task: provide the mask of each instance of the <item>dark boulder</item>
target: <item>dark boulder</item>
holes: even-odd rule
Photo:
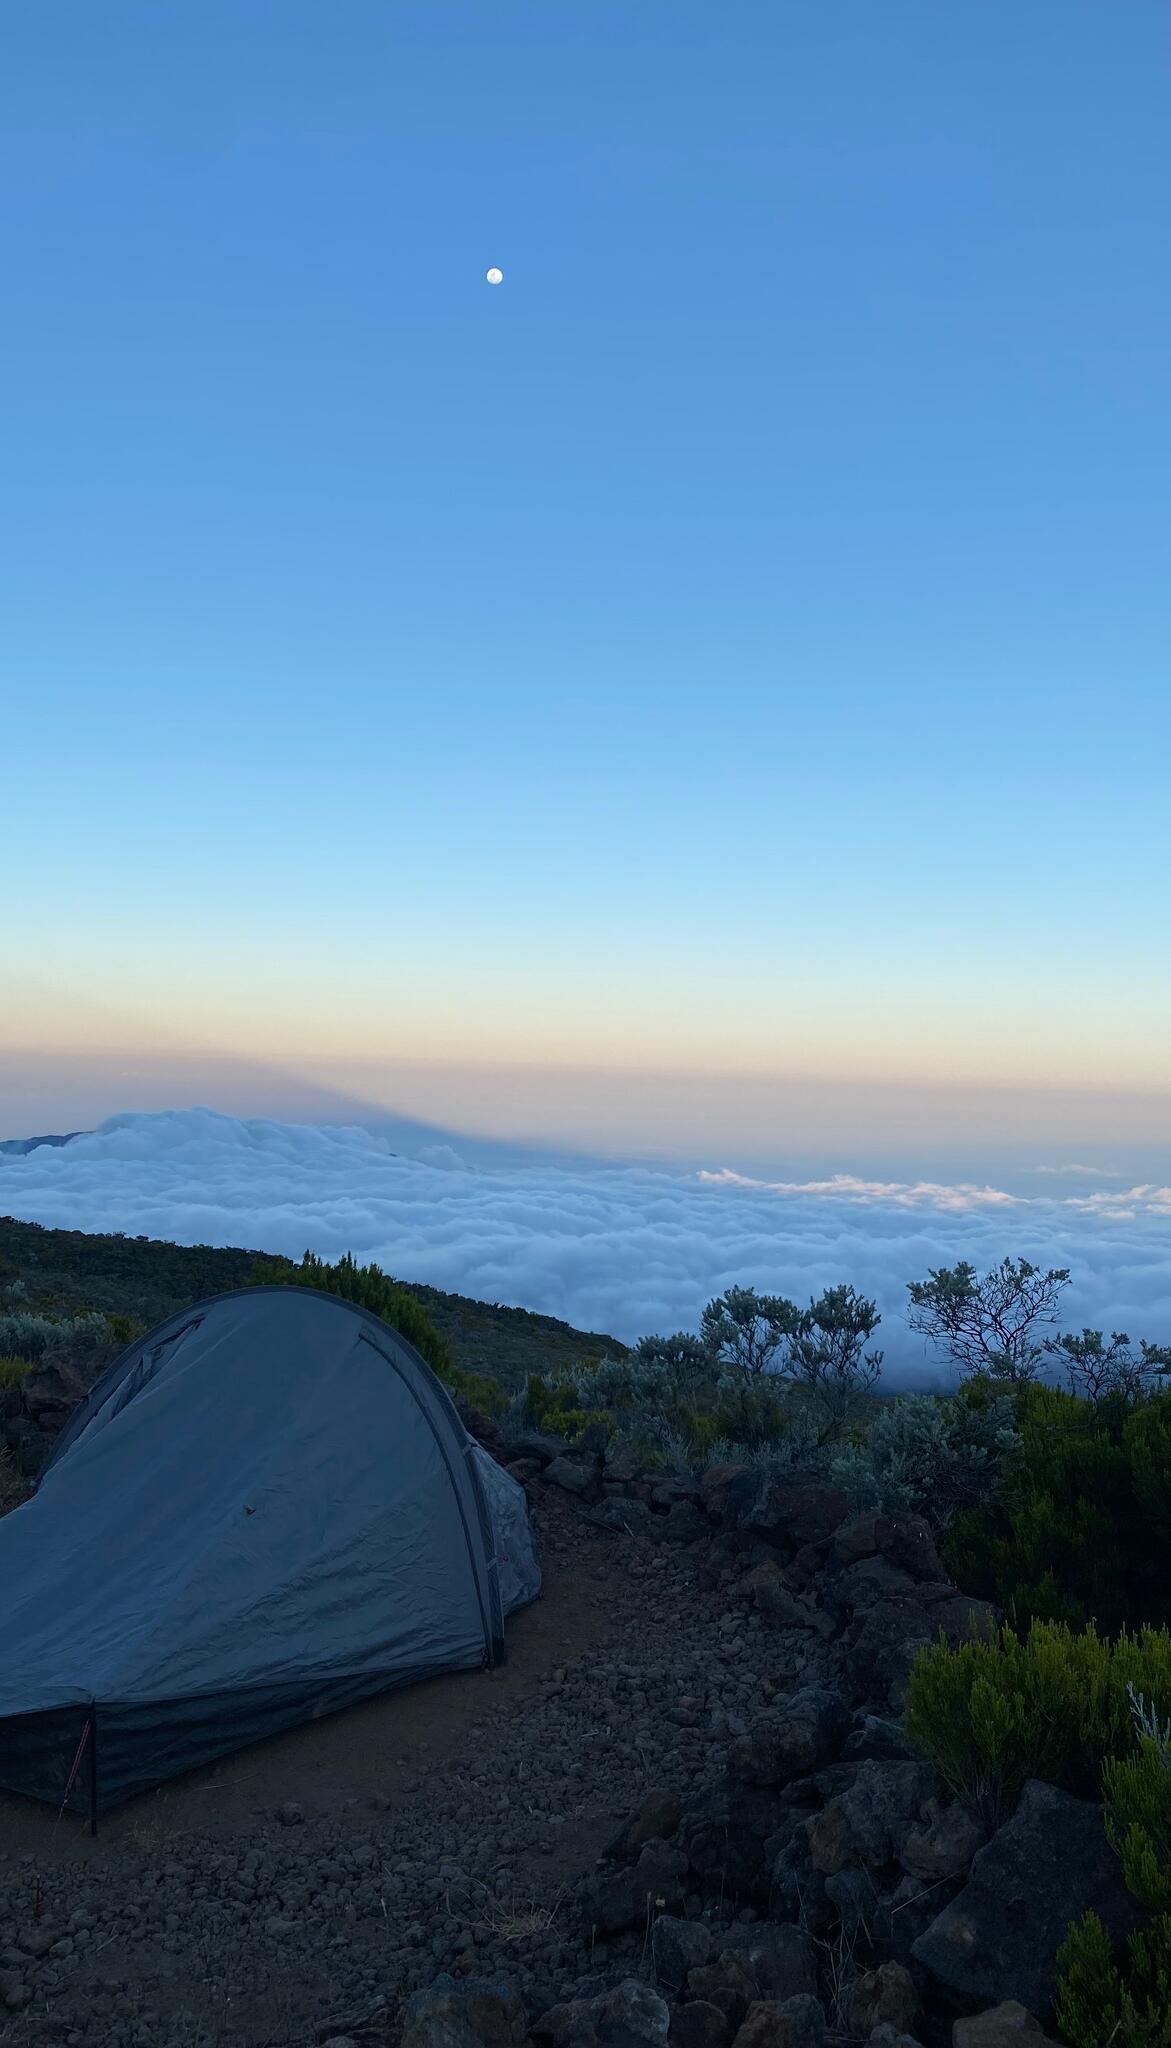
[[[1049,2042],[1036,2018],[1017,2001],[1006,2001],[984,2013],[957,2020],[953,2032],[953,2048],[1056,2048]]]
[[[681,1499],[674,1502],[665,1514],[652,1514],[648,1532],[659,1541],[681,1545],[691,1545],[708,1536],[709,1526],[703,1514],[693,1501]]]
[[[877,2026],[891,2026],[896,2033],[909,2031],[918,2013],[919,1996],[909,1971],[898,1962],[887,1962],[872,1970],[863,1972],[856,1980],[849,2001],[849,2025],[860,2037],[868,2036]]]
[[[603,1937],[647,1924],[658,1908],[675,1909],[683,1904],[687,1858],[679,1848],[654,1839],[645,1845],[634,1864],[598,1875],[583,1890],[583,1902],[589,1925]]]
[[[838,1528],[833,1537],[831,1552],[833,1563],[844,1569],[870,1559],[881,1558],[891,1567],[902,1571],[916,1581],[942,1580],[944,1575],[930,1526],[922,1517],[906,1514],[885,1515],[873,1513],[858,1517]]]
[[[725,1936],[726,1951],[738,1957],[751,1975],[761,1996],[782,2001],[801,1994],[813,1994],[817,1987],[817,1964],[815,1947],[808,1934],[795,1925],[761,1921],[746,1925],[735,1924]]]
[[[913,1958],[961,2003],[989,2003],[1013,1998],[1033,2012],[1049,2010],[1056,1986],[1056,1952],[1073,1922],[1092,1909],[1116,1939],[1135,1926],[1137,1909],[1122,1880],[1118,1859],[1106,1841],[1101,1808],[1034,1779],[1026,1784],[1015,1814],[976,1855],[967,1884],[913,1944]]]
[[[690,1998],[712,2004],[723,2014],[731,2028],[738,2028],[746,2015],[749,2005],[757,1998],[759,1989],[744,1959],[728,1949],[723,1949],[715,1961],[690,1972],[687,1981],[687,1990]]]
[[[47,1357],[32,1367],[21,1383],[21,1393],[24,1409],[31,1420],[42,1430],[58,1431],[76,1407],[86,1398],[88,1391],[87,1383],[75,1367],[66,1361]]]
[[[742,1464],[725,1463],[709,1466],[700,1476],[700,1502],[709,1520],[726,1527],[734,1526],[740,1514],[751,1502],[758,1484],[758,1473],[752,1468]]]
[[[703,1999],[690,1999],[672,2009],[670,2020],[670,2041],[673,2048],[726,2048],[731,2039],[732,2027],[728,2017],[717,2005]]]
[[[432,1985],[415,1993],[406,2003],[401,2048],[520,2048],[527,2036],[527,2021],[523,2002],[513,1987],[503,1979],[480,1979],[440,1976]]]
[[[633,1536],[635,1535],[653,1540],[655,1532],[653,1525],[657,1520],[647,1504],[625,1494],[603,1499],[591,1512],[591,1519],[601,1526]]]
[[[857,1699],[871,1709],[880,1704],[899,1712],[905,1703],[907,1682],[915,1658],[922,1647],[935,1643],[941,1632],[954,1647],[975,1634],[989,1633],[1000,1623],[1000,1613],[992,1604],[966,1597],[946,1585],[920,1585],[898,1597],[882,1597],[856,1621],[844,1655],[845,1670]]]
[[[987,1831],[958,1800],[942,1809],[932,1800],[920,1825],[912,1829],[901,1847],[899,1859],[905,1871],[930,1882],[962,1876],[967,1872],[975,1855],[987,1839]]]
[[[776,1916],[797,1921],[816,1938],[826,1934],[837,1918],[836,1909],[827,1895],[825,1876],[814,1868],[810,1852],[809,1837],[814,1817],[808,1817],[796,1825],[772,1862],[770,1909]]]
[[[711,1930],[702,1920],[691,1920],[662,1914],[654,1920],[651,1936],[651,1951],[655,1974],[658,1980],[677,1990],[686,1984],[690,1970],[701,1968],[709,1960],[712,1944]]]
[[[734,2048],[821,2048],[825,2038],[824,2016],[820,2005],[814,1997],[804,1994],[785,2001],[758,2001],[751,2006],[735,2038]]]
[[[773,1557],[756,1565],[741,1579],[741,1589],[752,1601],[754,1606],[771,1625],[780,1628],[811,1630],[825,1637],[834,1634],[834,1620],[822,1608],[799,1597],[788,1585],[786,1572]]]
[[[531,2032],[536,2040],[552,2042],[554,2048],[661,2048],[668,2035],[670,2012],[664,2000],[647,1984],[629,1978],[618,1985],[591,1998],[574,1999],[549,2009],[534,2022]]]
[[[760,1477],[754,1495],[739,1515],[739,1526],[771,1543],[796,1551],[808,1544],[821,1542],[831,1535],[848,1513],[848,1498],[842,1490],[828,1485],[795,1483],[765,1471]]]
[[[623,1825],[606,1850],[607,1858],[633,1862],[647,1844],[655,1840],[667,1841],[674,1836],[680,1824],[682,1809],[678,1794],[663,1790],[653,1790],[645,1795],[635,1816]]]
[[[601,1486],[601,1459],[597,1453],[566,1452],[556,1458],[547,1466],[543,1475],[546,1483],[554,1484],[586,1501],[597,1500]]]
[[[534,1429],[524,1429],[508,1436],[507,1442],[508,1455],[513,1458],[532,1459],[543,1468],[568,1451],[570,1447],[565,1439]]]
[[[849,1725],[849,1710],[840,1695],[824,1687],[808,1686],[791,1695],[782,1707],[757,1721],[747,1735],[736,1740],[731,1753],[730,1770],[743,1782],[760,1786],[779,1786],[817,1771],[837,1756]]]
[[[605,1454],[605,1479],[618,1484],[632,1484],[642,1476],[645,1470],[644,1454],[629,1444],[621,1443]]]
[[[901,1722],[860,1712],[854,1717],[854,1725],[842,1748],[842,1759],[847,1762],[876,1761],[914,1761],[915,1754],[908,1743]]]
[[[898,1859],[904,1844],[925,1812],[928,1802],[939,1793],[939,1782],[932,1768],[919,1763],[869,1762],[858,1765],[852,1785],[828,1803],[811,1825],[808,1837],[813,1868],[826,1876],[843,1869],[861,1866],[877,1872]]]
[[[722,1896],[740,1900],[767,1900],[770,1878],[767,1844],[786,1819],[777,1794],[747,1785],[729,1783],[704,1795],[685,1811],[676,1838],[691,1867],[706,1888]]]

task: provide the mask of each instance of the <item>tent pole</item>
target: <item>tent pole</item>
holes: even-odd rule
[[[89,1782],[90,1804],[89,1832],[92,1837],[96,1837],[98,1830],[98,1800],[96,1710],[96,1706],[90,1717],[89,1726]]]

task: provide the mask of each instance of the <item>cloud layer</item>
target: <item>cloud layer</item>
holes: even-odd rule
[[[802,1298],[845,1279],[878,1299],[891,1382],[934,1379],[939,1366],[902,1320],[906,1281],[964,1257],[983,1267],[1009,1252],[1073,1271],[1063,1325],[1114,1328],[1171,1342],[1171,1189],[1151,1185],[1058,1199],[1016,1197],[993,1187],[867,1180],[844,1176],[806,1183],[756,1181],[724,1169],[684,1176],[637,1168],[469,1168],[448,1145],[407,1158],[364,1129],[238,1120],[206,1109],[118,1117],[65,1147],[0,1160],[0,1212],[50,1225],[299,1254],[307,1247],[329,1258],[350,1250],[400,1277],[557,1315],[581,1327],[632,1339],[647,1331],[695,1327],[705,1300],[731,1283],[744,1283]]]

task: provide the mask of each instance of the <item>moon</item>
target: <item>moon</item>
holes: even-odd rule
[[[488,269],[486,273],[486,280],[490,285],[495,286],[500,285],[503,281],[503,273],[500,268],[493,266]]]

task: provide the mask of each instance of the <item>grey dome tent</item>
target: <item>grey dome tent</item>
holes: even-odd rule
[[[120,1800],[244,1745],[395,1686],[501,1660],[505,1616],[535,1597],[541,1584],[523,1491],[466,1432],[450,1397],[413,1348],[387,1324],[346,1300],[307,1289],[264,1286],[218,1295],[167,1321],[120,1355],[62,1431],[32,1499],[0,1520],[0,1786],[96,1815]]]

